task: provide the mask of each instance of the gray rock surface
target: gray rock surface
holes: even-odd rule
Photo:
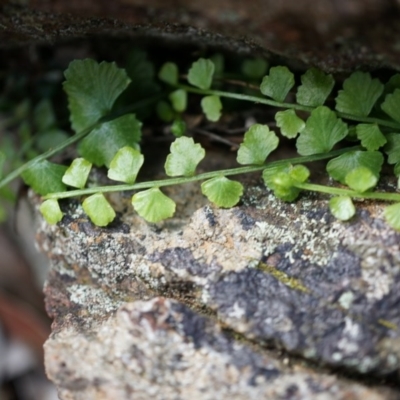
[[[73,351],[64,351],[66,334],[71,342],[78,331],[80,340],[99,342],[98,329],[120,330],[115,321],[127,301],[130,307],[148,307],[136,301],[150,298],[155,295],[173,298],[191,308],[198,319],[204,312],[215,324],[234,333],[230,340],[234,343],[255,344],[258,356],[264,356],[267,348],[282,349],[296,368],[304,368],[302,360],[312,360],[313,366],[309,370],[325,389],[325,398],[345,399],[350,382],[344,383],[343,390],[333,395],[323,381],[327,377],[319,371],[323,367],[360,381],[397,383],[400,366],[400,315],[398,311],[400,276],[400,234],[393,231],[382,220],[382,204],[365,202],[359,204],[357,216],[349,223],[337,222],[329,213],[326,199],[315,195],[305,195],[296,203],[288,204],[278,201],[255,178],[249,179],[245,196],[239,206],[228,210],[217,209],[205,204],[197,186],[187,188],[183,194],[176,188],[167,193],[181,202],[177,217],[157,225],[147,224],[126,207],[128,198],[113,196],[111,200],[116,208],[123,212],[110,228],[95,228],[84,215],[78,202],[72,201],[65,205],[66,215],[61,223],[51,228],[41,221],[37,240],[52,261],[52,271],[46,289],[48,313],[54,318],[53,333],[46,346],[48,375],[61,385],[59,366],[61,362],[75,365],[74,376],[93,383],[93,376],[88,377],[86,368],[73,361],[79,354],[80,345]],[[285,369],[283,380],[275,379],[273,385],[264,382],[256,391],[238,391],[237,397],[260,398],[254,393],[268,393],[271,387],[284,391],[287,373]],[[386,392],[379,389],[381,398],[399,398],[400,391],[394,388]],[[270,398],[311,399],[309,386],[303,394]],[[119,364],[114,376],[115,381],[130,366]],[[161,385],[166,384],[166,376],[175,368],[173,363],[164,369]],[[85,398],[79,391],[61,396],[66,399]],[[376,395],[375,389],[364,387],[372,398]],[[243,382],[233,384],[246,387],[248,379],[243,375]],[[191,215],[192,204],[200,204],[200,208]],[[53,362],[48,354],[57,355],[59,364]],[[174,343],[165,340],[165,352]],[[159,356],[148,354],[150,364]],[[280,363],[282,358],[275,352],[273,359]],[[221,383],[216,385],[226,387],[232,383]],[[179,197],[191,193],[190,199]],[[141,345],[148,346],[146,339]]]
[[[86,330],[72,320],[65,320],[61,331],[54,334],[45,344],[47,368],[50,376],[58,385],[60,397],[64,399],[100,400],[105,399],[134,400],[161,399],[199,399],[203,400],[226,399],[316,399],[320,400],[353,399],[368,400],[396,399],[395,394],[387,390],[370,389],[324,373],[318,374],[310,369],[285,365],[264,351],[262,355],[248,346],[234,341],[221,331],[212,320],[198,315],[179,302],[162,298],[157,298],[146,302],[125,303],[108,319],[92,325]]]

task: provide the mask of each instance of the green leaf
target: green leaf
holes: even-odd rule
[[[358,116],[368,116],[372,108],[377,100],[383,92],[385,86],[377,79],[372,79],[369,73],[365,73],[357,71],[344,81],[343,86],[343,90],[339,90],[336,100],[336,110],[341,112]]]
[[[70,63],[68,68],[64,73],[66,80],[63,84],[64,89],[68,96],[68,107],[70,111],[70,120],[74,131],[79,132],[89,127],[98,121],[102,117],[109,113],[115,101],[122,92],[126,89],[130,82],[130,79],[124,70],[117,67],[115,63],[101,62],[99,65],[96,61],[89,59],[83,60],[75,60]]]
[[[382,154],[377,151],[351,151],[329,161],[326,168],[330,176],[343,184],[346,184],[345,178],[348,173],[354,169],[360,167],[366,167],[377,177],[379,177],[380,172],[384,159]]]
[[[307,119],[305,128],[301,132],[296,144],[299,154],[304,155],[310,155],[329,152],[335,144],[342,140],[348,133],[347,125],[341,119],[337,118],[335,113],[327,107],[323,106],[320,106],[313,110],[309,118]]]
[[[376,124],[357,124],[356,129],[357,138],[360,140],[363,147],[370,151],[373,151],[378,149],[386,143],[387,141],[385,137],[382,133],[378,125]]]
[[[135,194],[132,198],[132,204],[137,213],[143,218],[149,222],[156,223],[173,216],[175,211],[176,206],[174,201],[162,193],[159,188],[154,187],[148,190],[139,192]]]
[[[188,82],[192,85],[201,89],[206,90],[211,87],[215,67],[212,61],[208,59],[200,58],[198,61],[194,62],[189,70],[188,75]]]
[[[349,196],[337,196],[339,197],[334,197],[330,199],[329,203],[329,207],[332,214],[338,219],[343,221],[347,221],[355,215],[355,208],[353,202]]]
[[[300,165],[291,166],[289,173],[290,177],[295,181],[301,183],[303,183],[307,181],[310,175],[310,172],[308,168],[304,166],[299,164]]]
[[[264,77],[260,86],[261,93],[266,96],[270,97],[276,101],[283,102],[291,88],[294,86],[295,82],[293,73],[291,73],[287,67],[283,66],[271,67],[268,75]]]
[[[171,62],[167,62],[162,65],[162,66],[159,72],[158,76],[160,80],[168,84],[173,85],[177,84],[178,82],[178,76],[179,74],[178,67],[175,63]]]
[[[171,145],[170,149],[171,153],[167,157],[165,165],[165,171],[168,176],[193,176],[198,163],[205,157],[205,151],[200,144],[195,144],[192,138],[184,137],[177,138]]]
[[[398,73],[397,73],[393,75],[385,85],[385,93],[387,94],[392,93],[396,90],[394,89],[400,89],[400,74]]]
[[[56,120],[52,104],[48,99],[44,99],[37,104],[34,110],[34,114],[33,116],[35,126],[38,132],[43,132],[50,129],[54,127],[56,123]]]
[[[78,148],[80,155],[97,166],[109,166],[111,161],[119,149],[125,146],[136,147],[141,137],[141,128],[142,124],[136,118],[135,114],[127,114],[108,122],[102,123],[100,126],[93,129],[91,133],[82,140]]]
[[[400,231],[400,203],[397,203],[386,207],[383,212],[385,218],[387,222],[390,226],[396,230]]]
[[[77,188],[82,189],[85,185],[91,169],[92,165],[91,163],[83,158],[75,158],[72,162],[69,168],[67,169],[62,178],[62,182],[67,185]]]
[[[376,186],[378,179],[376,175],[369,169],[363,166],[360,166],[350,171],[345,177],[345,182],[351,189],[361,193],[366,191]]]
[[[206,181],[201,184],[201,188],[202,192],[208,199],[210,201],[219,207],[228,208],[235,206],[239,201],[243,193],[243,185],[239,182],[230,180],[223,176],[219,176]]]
[[[279,172],[268,177],[268,185],[266,177],[264,180],[267,186],[274,191],[274,195],[278,198],[284,201],[289,202],[294,201],[298,196],[301,190],[294,186],[293,185],[293,181],[287,173]]]
[[[400,162],[398,162],[394,167],[394,172],[395,176],[400,177]]]
[[[186,130],[186,122],[181,119],[176,119],[173,122],[172,126],[171,124],[171,132],[174,136],[179,137],[183,136],[185,134]]]
[[[66,190],[65,186],[62,182],[62,178],[68,167],[53,163],[46,160],[42,160],[37,162],[27,170],[22,173],[22,177],[25,183],[33,189],[37,193],[41,195],[45,195],[56,192],[62,192]]]
[[[267,72],[268,64],[266,60],[262,58],[256,58],[252,59],[245,59],[242,64],[241,67],[242,72],[244,76],[250,79],[255,80],[261,79],[266,73]]]
[[[163,100],[157,103],[156,108],[156,112],[160,119],[165,122],[170,122],[174,119],[175,115],[174,111],[168,102],[167,102]]]
[[[305,122],[300,118],[296,115],[295,110],[289,109],[284,111],[280,111],[275,114],[275,118],[277,125],[281,130],[282,135],[290,139],[294,138],[303,130],[305,126]]]
[[[129,146],[125,146],[118,150],[114,157],[110,163],[110,167],[108,171],[108,178],[117,181],[121,181],[132,185],[135,181],[138,173],[140,169],[144,162],[144,156],[137,150]]]
[[[214,95],[209,95],[211,96],[206,96],[202,98],[201,102],[201,106],[204,113],[209,121],[215,122],[218,121],[221,115],[222,105],[221,101],[219,97]]]
[[[113,221],[116,215],[115,212],[102,193],[97,193],[90,196],[85,199],[82,204],[83,209],[88,216],[94,225],[102,227],[107,225]]]
[[[303,105],[313,107],[323,105],[327,98],[331,92],[335,83],[332,75],[328,75],[316,68],[312,68],[308,70],[301,77],[302,85],[299,86],[296,95],[297,103]]]
[[[400,162],[400,133],[390,133],[386,135],[387,143],[384,147],[384,151],[388,156],[388,163],[391,164],[395,164],[399,162]]]
[[[41,204],[39,209],[40,211],[47,223],[52,224],[50,225],[55,224],[60,221],[61,221],[63,217],[63,213],[60,208],[59,205],[58,201],[54,199],[49,199],[47,200],[46,200]]]
[[[253,124],[245,134],[243,143],[240,146],[237,155],[237,163],[244,165],[254,164],[259,165],[263,164],[270,153],[278,147],[279,140],[275,133],[269,130],[268,125]]]
[[[220,75],[223,74],[225,67],[225,61],[224,56],[220,53],[214,53],[210,58],[210,59],[213,63],[215,68],[214,69],[214,76]]]
[[[292,166],[292,165],[288,163],[277,167],[272,167],[266,168],[263,172],[263,178],[265,185],[273,191],[276,197],[284,201],[290,202],[295,200],[301,192],[301,190],[295,186],[296,182],[303,183],[309,178],[309,170],[305,167],[301,165]]]
[[[169,98],[175,111],[180,113],[185,111],[187,106],[187,92],[182,89],[178,89],[171,93],[170,92]]]
[[[381,106],[382,110],[394,120],[398,122],[400,122],[400,89],[396,89],[393,94],[389,94],[385,97],[385,101],[383,102]]]
[[[127,89],[117,99],[113,107],[114,110],[124,110],[127,104],[132,104],[148,98],[160,91],[160,87],[156,79],[156,73],[154,64],[148,59],[148,55],[146,51],[136,48],[132,49],[134,50],[129,51],[125,65],[126,72],[131,81]],[[149,105],[141,107],[136,111],[140,116],[144,118],[152,113],[152,106]]]

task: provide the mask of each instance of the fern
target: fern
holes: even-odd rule
[[[43,152],[7,174],[0,180],[0,191],[4,189],[9,182],[20,175],[29,186],[44,198],[40,210],[48,223],[57,223],[64,217],[58,205],[58,199],[85,196],[82,207],[94,224],[104,227],[114,219],[115,213],[104,194],[111,192],[135,190],[131,204],[141,217],[153,224],[173,216],[176,204],[161,191],[160,187],[202,180],[201,191],[211,202],[220,207],[231,207],[238,204],[243,193],[243,184],[226,177],[243,173],[261,171],[266,186],[284,201],[294,201],[302,191],[317,191],[332,196],[329,205],[333,215],[340,220],[349,220],[355,213],[354,200],[365,198],[396,202],[385,209],[384,215],[389,225],[400,231],[400,193],[383,193],[372,191],[378,182],[385,158],[395,166],[394,175],[400,175],[400,119],[398,111],[400,106],[400,91],[390,80],[386,86],[368,73],[357,71],[348,77],[337,92],[333,91],[335,82],[332,76],[314,68],[307,70],[300,78],[301,85],[296,86],[294,75],[286,66],[269,67],[265,60],[244,60],[241,69],[243,75],[242,80],[224,79],[223,60],[219,55],[217,65],[210,59],[202,58],[194,62],[185,75],[180,74],[178,66],[173,61],[163,64],[158,74],[159,82],[146,86],[152,88],[150,98],[141,103],[151,105],[162,120],[171,123],[170,129],[175,137],[165,163],[165,173],[169,177],[163,180],[134,183],[145,159],[140,150],[142,123],[130,109],[115,110],[117,98],[126,91],[131,80],[125,70],[112,63],[79,60],[73,61],[65,72],[66,79],[63,85],[68,100],[71,126],[76,133],[71,137],[59,142],[50,150]],[[200,97],[200,106],[208,121],[216,122],[222,117],[225,101],[231,99],[277,108],[275,116],[277,131],[272,131],[266,125],[255,124],[247,130],[237,152],[238,167],[227,170],[197,174],[196,168],[205,155],[205,149],[185,135],[187,127],[182,116],[188,106],[191,93]],[[345,187],[317,185],[309,182],[310,171],[302,164],[318,160],[328,160],[327,174]],[[278,148],[281,136],[294,141],[300,157],[268,163],[269,155]],[[124,183],[118,185],[86,187],[92,164],[107,167],[108,179]],[[74,144],[79,155],[68,167],[47,161],[55,154]],[[48,132],[57,128],[48,103],[42,103],[37,115],[43,114],[37,127]],[[243,92],[223,90],[225,82],[229,86],[245,87]],[[8,162],[4,150],[0,155],[0,169]],[[343,147],[349,140],[358,142],[351,148]],[[138,104],[127,107],[133,109],[141,106],[140,99]],[[159,85],[164,85],[162,93],[158,91]],[[77,189],[67,190],[66,185]],[[141,61],[148,63],[141,54]]]

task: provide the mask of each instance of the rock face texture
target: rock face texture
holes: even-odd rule
[[[358,68],[400,67],[400,27],[398,23],[400,4],[395,0],[321,0],[317,2],[310,0],[295,1],[255,0],[251,2],[232,0],[217,1],[205,0],[201,2],[180,0],[167,1],[153,0],[121,0],[110,2],[106,0],[93,1],[35,0],[29,2],[29,8],[22,6],[20,1],[4,1],[0,6],[0,47],[10,47],[40,43],[52,44],[69,39],[99,36],[154,38],[158,40],[172,40],[181,44],[186,41],[223,47],[232,51],[255,51],[264,55],[277,55],[294,63],[318,66],[323,69],[335,72]]]
[[[181,399],[194,398],[342,399],[353,398],[399,398],[400,392],[396,387],[400,365],[400,314],[398,310],[400,287],[400,235],[387,227],[381,218],[382,208],[380,204],[366,202],[361,205],[357,217],[349,223],[338,222],[330,216],[325,199],[311,195],[294,204],[284,204],[253,179],[240,206],[227,210],[215,209],[208,205],[199,208],[192,216],[182,217],[191,202],[201,202],[200,193],[194,186],[186,205],[182,202],[176,218],[157,225],[148,225],[132,212],[126,211],[125,199],[113,198],[114,205],[125,211],[110,228],[96,228],[87,220],[78,202],[68,202],[65,210],[67,215],[58,226],[51,227],[41,222],[37,240],[51,259],[52,268],[46,290],[48,312],[54,318],[53,333],[45,345],[47,374],[57,383],[62,399],[133,398]],[[364,381],[374,386],[386,381],[392,388],[359,386]],[[332,370],[339,371],[339,376],[327,373]]]

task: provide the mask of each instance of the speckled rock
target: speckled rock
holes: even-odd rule
[[[298,360],[309,360],[315,365],[341,372],[345,376],[357,376],[368,381],[388,380],[397,387],[400,367],[400,234],[389,228],[382,219],[383,204],[375,202],[359,202],[356,217],[344,224],[330,216],[326,198],[307,193],[297,202],[289,204],[279,201],[253,176],[246,181],[247,189],[240,205],[232,209],[224,210],[211,207],[200,194],[198,185],[187,185],[183,194],[179,188],[164,190],[178,201],[177,217],[159,224],[147,224],[129,208],[129,197],[114,196],[110,198],[119,213],[118,219],[108,228],[94,227],[86,218],[78,201],[70,201],[64,204],[66,215],[61,223],[51,228],[41,220],[38,232],[38,243],[51,259],[52,268],[45,292],[48,312],[54,319],[52,343],[61,347],[66,320],[74,320],[79,329],[85,329],[107,318],[120,308],[124,302],[133,302],[159,295],[176,299],[198,313],[206,313],[245,341],[255,343],[261,355],[269,345]],[[49,375],[54,377],[53,364],[47,364]],[[291,398],[308,399],[299,395]],[[192,213],[194,204],[199,208]]]
[[[102,399],[134,400],[161,399],[165,400],[196,399],[206,400],[223,399],[311,399],[322,400],[353,399],[368,400],[397,399],[393,391],[382,388],[369,388],[323,373],[318,373],[303,367],[291,367],[277,360],[266,351],[258,352],[247,345],[238,343],[221,331],[212,320],[198,315],[180,303],[163,298],[156,298],[147,302],[124,303],[118,308],[117,312],[105,321],[99,321],[84,329],[75,321],[66,319],[60,332],[54,333],[45,345],[47,372],[58,386],[60,398],[81,400]]]

